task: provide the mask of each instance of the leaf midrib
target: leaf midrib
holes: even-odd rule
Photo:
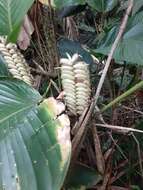
[[[11,10],[10,7],[10,2],[11,1],[7,0],[7,4],[8,18],[8,24],[9,22],[10,31],[12,31],[12,23],[10,11]]]
[[[6,117],[0,120],[0,124],[7,120],[15,115],[17,115],[19,113],[24,111],[33,107],[33,104],[29,105],[31,106],[24,107],[24,108],[12,113]]]
[[[6,7],[5,9],[7,12],[7,18],[6,16],[8,23],[9,24],[7,24],[11,32],[13,27],[12,26],[11,14],[10,1],[11,0],[6,0]],[[3,2],[0,2],[1,7],[4,7],[5,5],[4,6]]]

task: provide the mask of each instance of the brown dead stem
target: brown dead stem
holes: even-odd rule
[[[92,128],[94,142],[96,157],[97,167],[99,172],[103,175],[104,173],[105,167],[105,163],[101,148],[100,140],[98,135],[97,128],[95,127]]]

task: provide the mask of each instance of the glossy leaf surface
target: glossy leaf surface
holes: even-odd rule
[[[30,7],[34,1],[34,0],[15,0],[1,0],[0,3],[0,35],[8,35],[8,36],[15,31],[15,32],[17,31],[19,27],[21,22],[22,22],[25,15]]]
[[[66,130],[59,120],[54,118],[53,112],[44,101],[41,105],[38,105],[41,97],[37,91],[33,89],[22,81],[14,80],[8,80],[2,79],[0,82],[0,189],[13,190],[48,190],[56,190],[60,189],[64,179],[68,166],[70,155],[70,149],[69,132],[63,132]],[[65,133],[67,134],[67,138],[64,136]],[[64,139],[64,143],[60,138]]]

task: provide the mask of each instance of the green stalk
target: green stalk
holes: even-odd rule
[[[143,87],[143,81],[141,81],[134,86],[128,90],[124,93],[119,96],[108,104],[104,106],[101,110],[101,112],[103,112],[109,108],[110,108],[114,105],[122,101],[127,97],[139,89]]]

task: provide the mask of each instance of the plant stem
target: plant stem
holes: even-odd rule
[[[108,104],[104,106],[101,110],[101,112],[103,112],[114,105],[122,101],[127,97],[139,89],[143,87],[143,81],[141,81],[127,91],[119,96]]]

